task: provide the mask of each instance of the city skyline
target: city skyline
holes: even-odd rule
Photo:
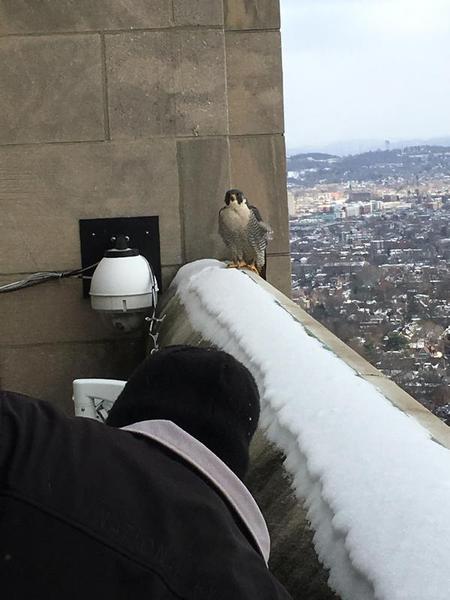
[[[450,94],[450,79],[445,76],[450,56],[450,3],[445,0],[377,0],[281,0],[286,139],[288,152],[300,149],[316,149],[337,146],[336,142],[360,140],[363,151],[373,141],[425,140],[450,136],[450,112],[447,106],[447,99]]]

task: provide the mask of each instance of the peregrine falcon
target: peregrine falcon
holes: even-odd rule
[[[248,204],[247,200],[242,191],[235,189],[226,191],[225,200],[225,206],[219,211],[219,232],[223,240],[231,252],[232,262],[227,266],[238,268],[248,268],[263,275],[266,260],[265,251],[272,234],[272,228],[263,221],[257,208]]]

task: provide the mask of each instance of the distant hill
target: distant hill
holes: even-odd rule
[[[309,153],[301,153],[290,157],[290,159],[303,160],[301,159],[310,160],[326,160],[335,158],[339,158],[340,157],[335,155],[329,154],[316,152],[313,152]]]
[[[362,181],[381,182],[389,180],[405,182],[406,181],[415,182],[417,178],[435,178],[443,176],[450,176],[450,146],[428,145],[419,145],[402,149],[386,150],[378,150],[342,157],[331,154],[314,152],[310,153],[303,153],[288,157],[287,162],[290,182],[306,186],[312,186],[321,183],[344,183],[348,181]]]
[[[288,148],[288,155],[311,152],[318,153],[327,153],[341,156],[358,154],[382,149],[386,149],[386,139],[360,139],[356,140],[347,140],[320,145],[311,145],[308,147],[292,147]],[[430,138],[398,139],[390,139],[389,141],[391,150],[396,149],[402,149],[415,146],[431,146],[435,145],[442,146],[450,146],[450,135]]]

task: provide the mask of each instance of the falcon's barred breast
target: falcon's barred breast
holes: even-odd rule
[[[226,192],[225,199],[226,206],[219,211],[219,231],[225,243],[231,252],[232,264],[229,266],[240,267],[248,267],[261,273],[265,263],[265,252],[272,233],[270,226],[263,221],[257,208],[248,204],[247,200],[241,190],[233,189]]]

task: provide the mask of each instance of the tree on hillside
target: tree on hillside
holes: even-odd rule
[[[406,348],[408,344],[408,339],[400,333],[396,332],[392,332],[387,335],[387,339],[385,343],[384,347],[386,351],[400,351]]]

